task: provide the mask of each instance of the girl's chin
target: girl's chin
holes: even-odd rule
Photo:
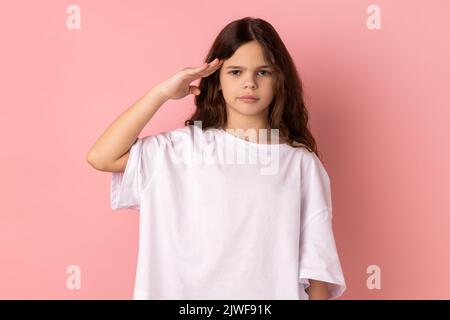
[[[231,111],[235,113],[238,113],[248,115],[257,115],[266,111],[267,107],[262,109],[261,105],[253,104],[248,104],[240,103],[239,105],[231,106],[227,105],[227,111]]]

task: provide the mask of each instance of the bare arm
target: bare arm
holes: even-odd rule
[[[121,114],[103,133],[91,148],[86,157],[89,164],[98,170],[115,172],[124,171],[129,155],[129,151],[137,139],[139,134],[163,103],[170,99],[180,99],[190,94],[198,95],[202,91],[196,86],[189,85],[191,82],[202,77],[206,77],[210,75],[220,68],[223,62],[216,58],[211,62],[195,68],[188,67],[181,70],[165,81],[156,85],[135,103]]]
[[[306,290],[309,296],[309,300],[327,300],[329,299],[328,288],[328,283],[326,282],[321,281],[317,280],[309,279],[310,285]]]
[[[168,100],[159,89],[158,85],[151,89],[135,103],[116,118],[102,134],[91,148],[86,157],[86,159],[90,165],[99,170],[106,171],[121,171],[128,159],[128,152],[142,130],[161,106]]]

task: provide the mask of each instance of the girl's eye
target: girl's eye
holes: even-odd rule
[[[260,71],[263,72],[264,72],[268,75],[270,75],[270,72],[265,70]]]
[[[237,75],[236,72],[240,72],[240,70],[235,70],[228,72],[233,75]],[[270,75],[270,72],[265,70],[263,70],[259,72],[264,72],[268,75]]]

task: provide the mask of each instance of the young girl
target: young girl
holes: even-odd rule
[[[90,150],[86,160],[96,169],[111,172],[111,207],[115,210],[125,208],[140,210],[139,250],[134,295],[136,299],[334,299],[342,295],[346,288],[332,230],[332,207],[329,177],[319,158],[314,138],[308,128],[308,114],[303,101],[302,85],[294,64],[280,37],[269,23],[260,19],[244,18],[230,23],[220,32],[205,59],[210,62],[194,68],[185,68],[155,86],[113,122]],[[189,94],[195,95],[196,111],[182,128],[140,138],[139,133],[162,105],[169,99],[181,99]],[[189,85],[195,79],[201,79],[198,86]]]

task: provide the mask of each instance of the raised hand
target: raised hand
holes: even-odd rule
[[[198,67],[187,67],[177,72],[172,76],[168,79],[158,84],[158,87],[162,95],[167,99],[180,99],[190,94],[198,95],[201,93],[200,89],[196,86],[190,85],[191,82],[195,80],[203,77],[207,77],[213,73],[221,67],[224,61],[216,58],[209,63],[205,63]]]

